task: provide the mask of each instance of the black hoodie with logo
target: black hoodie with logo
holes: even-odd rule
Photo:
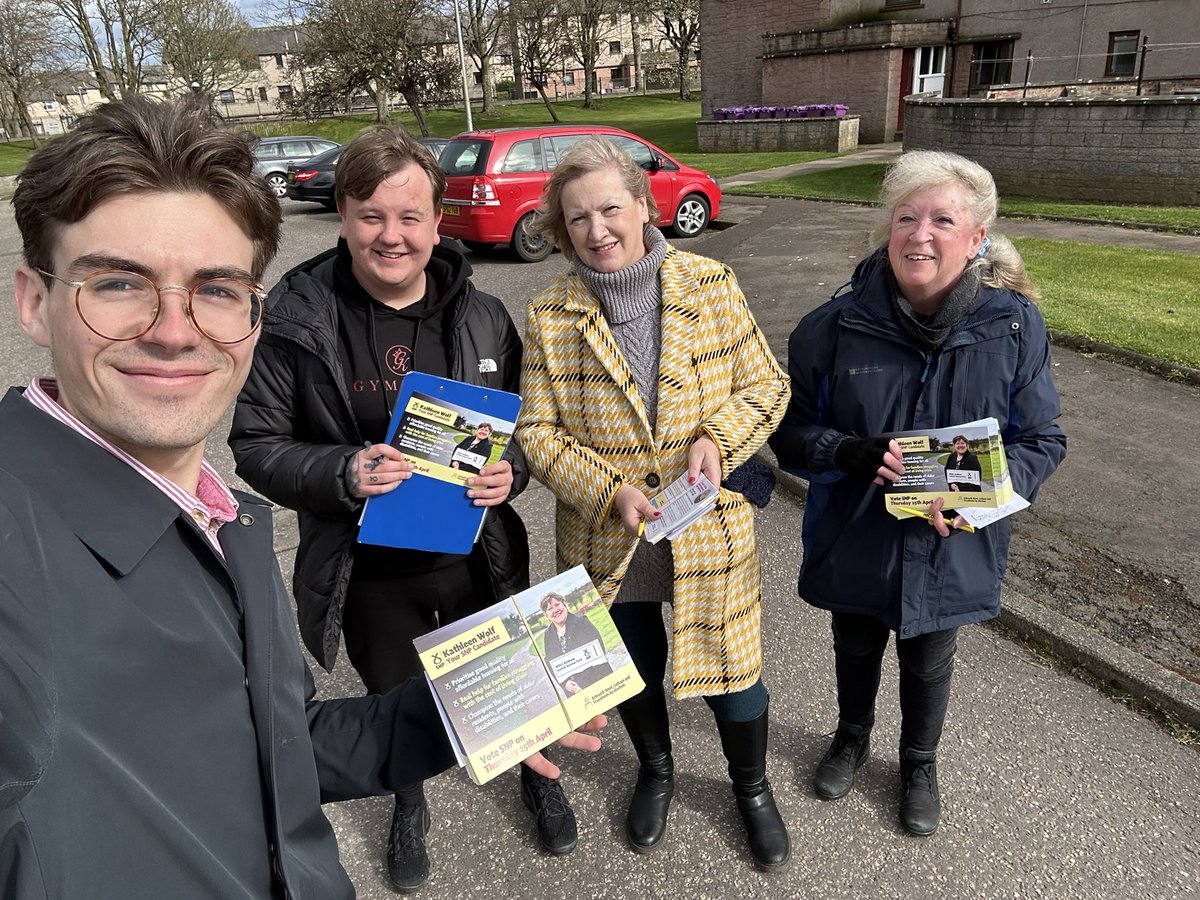
[[[469,262],[453,248],[438,244],[426,269],[427,293],[423,300],[403,310],[393,310],[368,295],[350,273],[348,251],[341,240],[338,246],[291,269],[272,290],[251,372],[238,399],[229,440],[239,476],[269,499],[298,512],[300,539],[293,582],[302,636],[310,652],[328,670],[336,660],[346,591],[355,557],[357,524],[364,501],[349,495],[342,476],[348,460],[367,443],[383,442],[403,371],[417,370],[512,392],[519,391],[522,345],[510,316],[499,299],[474,289]],[[498,599],[528,588],[528,543],[523,523],[508,502],[488,510],[478,545],[484,552]],[[510,499],[524,489],[529,477],[523,454],[514,440],[505,454],[515,474]],[[393,560],[402,567],[439,564],[433,553],[423,563],[410,555]]]

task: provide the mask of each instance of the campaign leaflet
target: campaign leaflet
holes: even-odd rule
[[[595,716],[638,693],[644,686],[615,625],[582,565],[547,580],[519,594],[414,640],[456,755],[475,782],[481,785]]]
[[[664,539],[673,540],[687,528],[715,506],[719,496],[718,488],[702,473],[697,474],[695,481],[690,483],[686,471],[649,501],[661,514],[659,518],[646,520],[643,537],[652,544]]]
[[[408,395],[402,414],[390,442],[414,465],[414,473],[462,485],[490,462],[500,458],[511,439],[516,423],[497,419],[494,415],[453,404],[441,397],[415,391]]]
[[[892,433],[883,436],[896,440],[902,450],[905,473],[898,482],[884,482],[887,511],[900,518],[918,515],[936,499],[942,499],[946,510],[994,509],[1011,503],[1015,497],[997,420],[990,418],[953,426]]]

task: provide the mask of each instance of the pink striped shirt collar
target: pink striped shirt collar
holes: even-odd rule
[[[178,506],[200,529],[217,552],[224,556],[216,533],[221,526],[237,517],[238,504],[231,491],[208,462],[203,460],[195,496],[151,469],[98,434],[58,404],[58,383],[54,378],[33,377],[23,395],[37,408],[104,449],[142,475]]]

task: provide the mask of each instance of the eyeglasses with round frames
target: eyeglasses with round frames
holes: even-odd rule
[[[185,314],[197,331],[214,342],[222,344],[236,344],[248,338],[260,327],[265,304],[264,291],[261,286],[234,278],[209,279],[189,288],[179,285],[160,285],[139,274],[121,270],[100,270],[79,281],[73,281],[38,268],[38,273],[75,288],[75,307],[82,321],[92,332],[108,340],[125,341],[137,339],[149,332],[160,316],[163,291],[180,291],[186,293]]]

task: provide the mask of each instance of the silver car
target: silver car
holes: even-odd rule
[[[300,163],[339,145],[336,141],[313,136],[286,136],[262,138],[254,150],[256,161],[254,169],[255,173],[265,178],[277,197],[285,197],[287,193],[287,171],[289,163]]]

